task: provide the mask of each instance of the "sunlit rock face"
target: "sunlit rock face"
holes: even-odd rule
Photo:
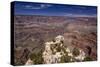
[[[55,38],[55,42],[51,41],[52,42],[46,42],[45,45],[45,52],[44,50],[43,55],[44,63],[48,64],[49,63],[56,63],[60,62],[60,59],[62,55],[61,56],[61,52],[56,52],[56,51],[55,47],[52,51],[51,48],[51,47],[55,45],[59,45],[60,43],[60,46],[64,45],[60,42],[64,40],[64,37],[60,35],[58,36]],[[55,54],[52,53],[55,52]]]
[[[29,58],[26,63],[25,65],[32,65],[33,63],[33,61]]]
[[[52,62],[51,58],[52,60],[52,52],[50,48],[51,44],[51,42],[49,43],[50,42],[46,42],[45,45],[45,51],[43,53],[44,63],[51,63]]]
[[[64,37],[60,35],[59,35],[55,38],[56,44],[57,42],[60,43],[62,41],[64,41]]]
[[[60,35],[57,36],[57,38],[56,36],[54,41],[50,41],[45,43],[45,49],[43,53],[43,57],[44,61],[45,64],[58,63],[60,63],[62,59],[61,58],[66,56],[67,57],[71,57],[69,58],[71,59],[67,60],[67,58],[63,58],[68,61],[70,62],[79,60],[77,61],[81,61],[84,60],[85,56],[85,52],[81,49],[77,49],[79,50],[79,55],[75,56],[73,54],[73,50],[69,48],[64,47],[64,42],[63,44],[64,40],[64,37]],[[67,52],[67,56],[66,55]]]

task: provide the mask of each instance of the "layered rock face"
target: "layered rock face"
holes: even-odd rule
[[[97,60],[97,18],[95,17],[78,17],[54,16],[34,16],[36,15],[28,16],[21,16],[19,15],[14,17],[14,33],[15,37],[14,38],[15,42],[14,47],[14,61],[15,65],[29,65],[34,64],[59,63],[75,62],[84,61],[93,61]],[[29,62],[32,61],[31,63]]]

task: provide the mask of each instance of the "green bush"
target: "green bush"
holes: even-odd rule
[[[66,63],[71,62],[70,59],[72,58],[69,56],[62,56],[61,59],[60,63]]]
[[[78,56],[80,53],[78,49],[76,48],[74,48],[72,53],[74,56]]]
[[[66,53],[66,49],[64,48],[62,48],[62,50],[65,54]]]
[[[85,57],[83,61],[92,61],[92,58],[88,56],[86,58]]]
[[[33,61],[33,64],[42,64],[43,63],[42,52],[40,51],[41,52],[31,54],[30,57]]]
[[[60,52],[62,48],[58,45],[56,48],[57,52]]]

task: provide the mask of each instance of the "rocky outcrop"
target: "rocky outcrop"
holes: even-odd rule
[[[26,61],[25,65],[32,65],[33,63],[33,61],[29,58],[27,62]]]
[[[60,35],[59,35],[53,40],[55,41],[46,42],[45,45],[45,49],[43,53],[43,57],[44,61],[45,64],[56,63],[60,63],[61,62],[63,57],[70,57],[70,58],[68,61],[67,58],[64,58],[65,60],[70,62],[73,61],[80,61],[84,60],[85,56],[85,52],[83,50],[79,49],[77,50],[79,50],[79,54],[76,56],[73,55],[73,50],[69,49],[71,48],[66,48],[64,45],[64,37]]]

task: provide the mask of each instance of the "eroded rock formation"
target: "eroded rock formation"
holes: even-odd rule
[[[53,40],[55,41],[46,42],[45,45],[45,49],[43,53],[43,55],[44,63],[48,64],[53,63],[59,63],[64,60],[61,59],[64,57],[70,57],[70,59],[68,58],[69,59],[65,58],[63,58],[67,61],[71,61],[69,62],[74,61],[80,61],[84,60],[85,56],[85,52],[83,50],[79,49],[77,50],[79,50],[79,54],[76,56],[73,55],[73,50],[72,50],[69,48],[67,48],[65,47],[63,41],[64,43],[64,37],[60,35],[59,35]]]

